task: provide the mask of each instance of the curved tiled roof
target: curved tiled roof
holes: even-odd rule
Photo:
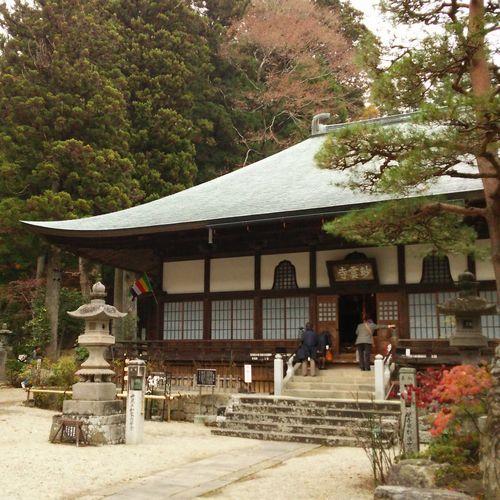
[[[329,213],[344,211],[356,206],[389,198],[365,193],[354,192],[334,185],[344,179],[342,172],[319,169],[314,158],[324,141],[326,135],[317,135],[253,164],[207,182],[152,202],[111,213],[81,219],[43,222],[23,221],[33,231],[45,234],[73,235],[82,237],[105,233],[110,235],[147,233],[212,226],[240,221],[247,222],[269,218],[284,218],[322,212]],[[453,178],[439,179],[427,194],[455,194],[481,190],[481,181]],[[385,125],[407,121],[408,114],[396,118],[368,120]],[[339,126],[326,126],[326,131]]]

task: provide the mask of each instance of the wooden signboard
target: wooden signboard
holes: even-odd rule
[[[197,385],[200,386],[216,386],[216,369],[197,369],[196,377]]]

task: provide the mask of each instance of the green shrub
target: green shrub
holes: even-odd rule
[[[74,375],[78,367],[73,356],[63,356],[55,362],[50,364],[49,368],[51,373],[46,385],[52,386],[68,388],[78,381],[78,377]]]
[[[47,409],[62,412],[63,402],[65,400],[71,399],[71,395],[65,394],[36,393],[34,393],[33,396],[34,402],[34,406],[38,408]]]
[[[18,385],[22,379],[22,375],[21,374],[26,365],[26,364],[21,362],[16,359],[12,358],[8,358],[5,365],[7,377],[12,385]]]

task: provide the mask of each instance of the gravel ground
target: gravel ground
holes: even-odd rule
[[[216,436],[212,436],[208,427],[179,422],[145,422],[144,443],[135,446],[115,445],[99,447],[78,447],[68,444],[52,444],[47,440],[54,412],[23,406],[27,394],[21,389],[0,387],[0,499],[77,499],[89,495],[102,498],[99,493],[119,484],[149,476],[172,467],[186,464],[232,450],[250,448],[255,444],[255,440]],[[309,499],[360,500],[373,498],[373,484],[369,462],[363,450],[357,448],[337,447],[339,448],[321,447],[302,455],[288,460],[277,466],[265,470],[203,497],[217,499],[247,499],[272,500],[289,499],[298,496]]]

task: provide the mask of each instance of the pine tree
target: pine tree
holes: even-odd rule
[[[215,150],[223,148],[234,136],[226,109],[220,102],[213,81],[215,77],[212,50],[217,41],[216,25],[211,25],[209,18],[186,1],[170,0],[117,0],[112,6],[112,10],[119,22],[122,36],[125,41],[122,57],[122,70],[127,82],[128,102],[131,131],[130,149],[134,159],[137,179],[149,200],[168,195],[191,186],[197,181],[213,176],[209,173],[217,170],[213,156]]]
[[[19,219],[58,220],[98,214],[128,207],[142,195],[133,177],[133,165],[129,152],[129,130],[126,100],[124,96],[125,81],[117,65],[121,41],[112,18],[106,13],[106,0],[46,0],[30,3],[16,2],[12,11],[4,4],[0,5],[0,25],[4,33],[1,38],[0,75],[0,223],[2,242],[0,258],[5,264],[24,252],[22,259],[36,261],[34,252],[42,251],[39,244],[32,247],[32,240],[19,226]],[[45,247],[48,257],[46,306],[52,319],[49,355],[57,353],[58,288],[61,264],[60,251]]]
[[[390,113],[417,110],[413,127],[408,128],[365,126],[348,127],[333,134],[318,157],[320,166],[340,170],[350,170],[373,159],[379,159],[379,168],[367,171],[357,168],[349,183],[351,188],[386,194],[399,199],[398,203],[389,203],[334,221],[327,226],[327,230],[356,241],[375,241],[379,244],[391,244],[430,240],[440,250],[469,251],[474,235],[460,223],[465,216],[486,220],[491,242],[491,254],[500,302],[500,165],[498,155],[500,104],[498,89],[498,49],[492,42],[491,35],[499,29],[500,7],[495,0],[472,0],[468,2],[428,0],[386,0],[381,3],[384,11],[392,16],[400,29],[404,24],[436,27],[434,31],[424,36],[419,45],[393,49],[397,52],[389,67],[372,65],[371,74],[374,79],[373,98],[380,110]],[[484,206],[450,204],[440,200],[418,199],[408,200],[406,196],[418,194],[420,187],[431,184],[435,179],[443,176],[481,180],[484,192]]]

